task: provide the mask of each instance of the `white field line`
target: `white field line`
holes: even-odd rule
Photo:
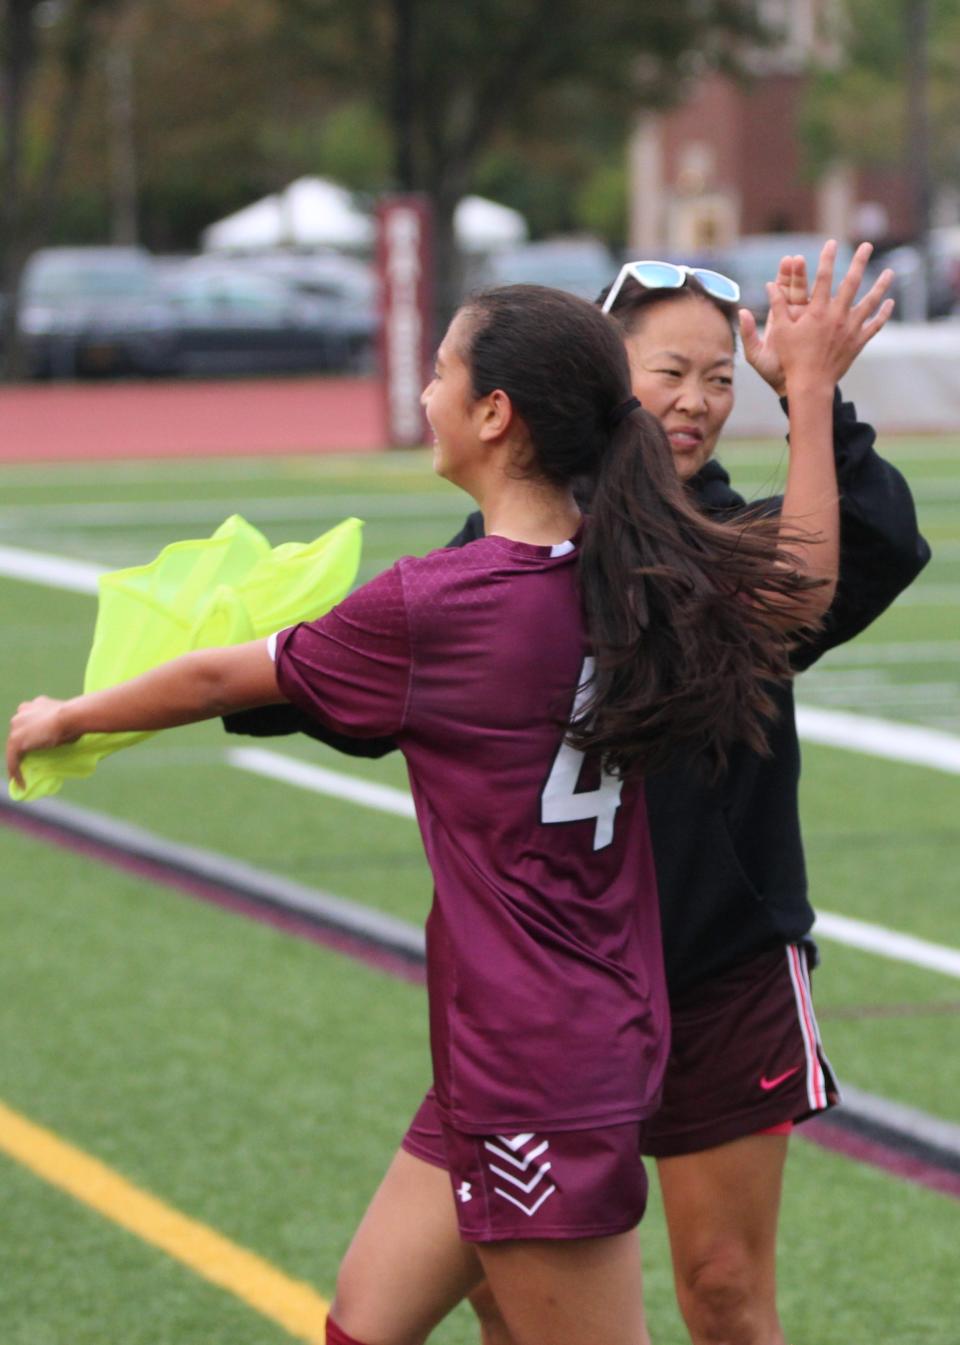
[[[64,590],[95,595],[98,591],[98,579],[105,571],[104,567],[87,562],[16,548],[0,546],[0,576],[24,581]]]
[[[360,780],[353,776],[306,764],[266,749],[228,749],[227,760],[242,769],[338,799],[413,819],[415,815],[412,798],[405,791]],[[960,978],[960,951],[932,943],[876,925],[822,911],[817,916],[815,933],[825,938],[885,957]]]
[[[872,705],[876,707],[888,706],[896,710],[911,705],[927,706],[960,704],[960,683],[898,683],[891,681],[880,683],[867,679],[831,682],[817,680],[808,687],[811,703]]]
[[[416,816],[412,797],[405,791],[306,763],[266,749],[252,748],[230,748],[226,755],[229,763],[241,769],[298,787],[377,810],[410,819]]]
[[[928,766],[955,774],[960,772],[960,738],[939,731],[841,712],[798,705],[797,716],[801,737],[814,742],[907,763]],[[17,548],[0,546],[0,575],[81,593],[97,593],[97,579],[104,569],[94,564]]]
[[[960,979],[960,951],[877,925],[821,910],[817,915],[813,931],[815,935],[893,960],[936,971]]]
[[[321,459],[301,454],[280,455],[270,458],[194,458],[109,461],[110,476],[129,483],[163,485],[189,477],[191,481],[233,482],[238,479],[258,480],[282,475],[292,481],[315,484],[346,476],[354,480],[358,473],[368,472],[379,481],[411,472],[427,464],[429,449],[392,450],[379,454],[324,454]],[[0,469],[5,488],[44,487],[55,481],[58,486],[98,484],[106,464],[101,460],[88,462],[52,462],[42,465],[27,463],[4,463]]]
[[[948,733],[845,713],[798,706],[797,715],[801,738],[826,745],[960,774],[960,737]],[[227,751],[228,760],[239,768],[409,819],[415,818],[412,798],[407,792],[297,761],[264,748],[238,748]],[[821,911],[816,929],[825,937],[885,956],[960,977],[960,952],[887,929]],[[0,547],[0,574],[83,593],[95,593],[100,567],[51,556]]]
[[[932,729],[844,712],[799,705],[797,709],[798,731],[803,740],[908,764],[925,766],[952,774],[960,774],[960,737]]]
[[[906,463],[947,461],[954,464],[959,456],[955,436],[944,442],[937,437],[931,437],[929,441],[917,440],[907,443],[887,441],[884,456],[897,467],[901,461]],[[740,440],[731,439],[725,442],[723,457],[724,465],[732,472],[741,463],[766,465],[772,456],[767,444],[779,446],[776,435],[762,435]],[[785,457],[788,450],[784,444],[783,451]]]
[[[2,470],[4,488],[8,490],[27,489],[55,485],[59,488],[78,486],[94,486],[100,484],[105,466],[109,466],[111,479],[128,484],[167,485],[174,482],[180,484],[187,478],[193,483],[204,481],[219,483],[300,475],[296,465],[291,472],[290,460],[280,457],[268,459],[248,458],[197,458],[152,459],[105,462],[101,460],[69,463],[52,461],[42,466],[19,463],[3,463]]]
[[[951,509],[960,499],[960,481],[953,478],[921,478],[912,479],[911,492],[915,504],[920,507],[944,505]],[[737,471],[735,483],[737,490],[748,500],[782,493],[784,486],[784,473],[787,463],[786,455],[783,462],[772,468],[768,475],[760,477]]]
[[[312,519],[355,514],[378,518],[465,515],[468,511],[454,498],[438,492],[400,495],[385,493],[337,495],[330,494],[307,498],[303,495],[265,497],[253,494],[246,498],[231,497],[186,501],[159,501],[140,503],[68,503],[57,505],[33,504],[0,507],[0,529],[72,528],[127,527],[131,525],[165,523],[205,524],[248,509],[260,520]]]

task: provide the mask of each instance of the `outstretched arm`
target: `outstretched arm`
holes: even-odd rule
[[[790,452],[787,481],[781,516],[785,548],[805,573],[824,582],[811,591],[801,614],[802,624],[813,625],[821,619],[835,596],[839,563],[839,503],[833,439],[834,387],[864,346],[886,322],[894,305],[884,297],[893,275],[885,271],[860,303],[854,303],[872,248],[862,244],[834,296],[831,291],[837,244],[831,240],[823,249],[809,302],[803,305],[795,287],[791,303],[783,285],[784,265],[778,281],[767,286],[772,306],[763,343],[776,354],[789,400]]]
[[[279,702],[285,699],[278,686],[274,664],[265,639],[233,647],[192,652],[117,686],[62,701],[41,696],[20,706],[11,721],[6,751],[7,773],[22,787],[21,762],[30,751],[61,746],[89,733],[150,731],[192,723],[241,709]]]

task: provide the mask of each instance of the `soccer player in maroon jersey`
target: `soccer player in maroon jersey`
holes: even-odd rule
[[[647,1189],[639,1154],[642,1124],[657,1105],[668,1034],[656,895],[640,777],[681,752],[695,752],[720,766],[738,740],[762,749],[771,683],[788,675],[787,636],[815,607],[816,542],[755,519],[734,529],[703,518],[684,496],[662,428],[631,396],[627,359],[616,327],[589,305],[556,292],[521,285],[474,297],[458,312],[439,350],[436,377],[424,393],[437,471],[472,494],[483,512],[486,536],[471,547],[402,560],[320,620],[241,647],[193,653],[122,685],[61,703],[41,697],[20,707],[11,723],[6,765],[16,779],[25,753],[95,732],[158,729],[286,699],[346,734],[395,737],[405,755],[436,892],[428,928],[431,1047],[449,1174],[401,1151],[376,1195],[345,1263],[328,1332],[331,1342],[412,1345],[485,1273],[516,1345],[635,1345],[645,1339],[635,1227]],[[788,321],[781,347],[795,404],[792,435],[815,455],[831,434],[831,396],[820,396],[833,352],[818,318]],[[584,526],[571,488],[583,476],[595,479],[591,516]]]

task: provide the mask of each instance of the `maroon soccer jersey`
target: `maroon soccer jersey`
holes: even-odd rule
[[[278,682],[287,698],[329,727],[359,736],[395,736],[407,761],[419,823],[436,888],[427,928],[431,1039],[437,1100],[449,1123],[468,1133],[595,1127],[640,1119],[654,1108],[669,1043],[656,891],[641,783],[615,781],[563,742],[563,726],[589,667],[576,580],[576,550],[572,543],[540,548],[491,535],[463,548],[402,560],[318,621],[281,632],[276,647]]]

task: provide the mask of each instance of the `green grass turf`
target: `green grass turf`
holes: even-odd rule
[[[0,1096],[184,1210],[330,1293],[340,1253],[422,1090],[428,1071],[423,993],[319,948],[0,829],[4,885],[0,903]],[[447,540],[467,511],[461,497],[430,476],[426,454],[395,454],[385,458],[4,468],[0,542],[112,564],[142,563],[167,541],[208,532],[237,508],[274,541],[305,540],[349,510],[368,515],[363,575]],[[181,840],[220,849],[416,921],[425,913],[430,885],[414,824],[246,775],[223,764],[228,741],[215,725],[174,732],[112,760],[64,796]],[[954,1344],[955,1269],[949,1265],[960,1222],[957,1203],[798,1143],[791,1156],[785,1205],[781,1294],[789,1339],[831,1345],[863,1340]],[[0,1203],[18,1213],[4,1222],[0,1298],[3,1345],[120,1341],[213,1345],[281,1340],[280,1330],[0,1157]],[[812,891],[824,907],[960,947],[956,886],[959,778],[828,749],[806,747],[803,804]],[[917,487],[923,525],[945,550],[910,595],[853,646],[867,661],[851,670],[830,660],[800,681],[800,700],[945,727],[957,716],[956,607],[948,606],[960,539],[960,446],[955,439],[918,439],[889,446]],[[842,1078],[957,1122],[960,1118],[960,1081],[946,1063],[955,1056],[957,982],[826,942],[815,987],[828,1049]],[[92,598],[0,580],[6,638],[0,651],[0,685],[7,705],[40,690],[64,695],[78,688],[95,614]],[[657,1345],[682,1345],[656,1199],[644,1228],[650,1313]],[[266,745],[358,776],[404,785],[402,761],[350,762],[303,740]],[[775,489],[781,447],[752,444],[731,450],[727,462],[755,492]],[[472,1341],[476,1335],[464,1311],[435,1333],[441,1345]],[[891,699],[864,705],[862,668]],[[73,506],[130,505],[108,519]],[[883,661],[890,650],[908,652],[907,663]],[[877,1016],[891,1005],[904,1006],[899,1017]]]
[[[0,1053],[7,1102],[113,1165],[127,1177],[329,1294],[341,1252],[427,1078],[424,993],[299,940],[19,836],[3,833],[6,866]],[[788,1172],[781,1276],[784,1317],[794,1338],[843,1345],[857,1339],[952,1343],[953,1322],[945,1312],[953,1284],[951,1243],[958,1221],[954,1202],[797,1143]],[[2,1159],[0,1188],[18,1211],[0,1285],[3,1339],[30,1345],[111,1341],[215,1345],[280,1340],[283,1334],[196,1277]],[[650,1321],[660,1345],[679,1345],[684,1338],[675,1313],[662,1219],[655,1196],[643,1232]],[[434,1334],[439,1345],[467,1345],[474,1333],[463,1311]]]

